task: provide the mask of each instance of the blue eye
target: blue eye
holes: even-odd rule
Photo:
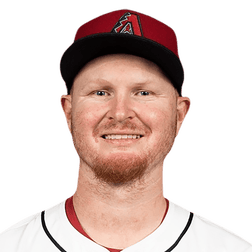
[[[99,96],[104,96],[106,94],[105,91],[97,91],[95,94]]]
[[[141,95],[146,96],[150,94],[149,92],[145,91],[141,91],[140,93]]]
[[[100,96],[104,96],[108,95],[106,91],[99,91],[101,90],[97,91],[96,90],[95,95]],[[150,92],[146,91],[142,91],[138,92],[138,95],[142,96],[146,96],[150,95]]]

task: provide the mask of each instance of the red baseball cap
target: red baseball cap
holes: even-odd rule
[[[145,58],[155,63],[160,67],[170,80],[180,95],[184,77],[183,68],[178,55],[177,42],[176,36],[173,30],[163,23],[149,16],[130,10],[120,10],[108,13],[94,19],[86,23],[79,28],[76,34],[74,42],[64,53],[61,60],[61,74],[66,84],[69,95],[75,77],[85,64],[93,59],[103,55],[119,53],[123,53],[130,54]]]

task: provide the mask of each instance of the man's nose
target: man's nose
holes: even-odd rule
[[[122,122],[128,119],[132,119],[135,117],[135,113],[133,109],[132,102],[130,98],[131,97],[123,96],[124,95],[120,96],[114,97],[110,104],[110,108],[108,114],[107,112],[107,116],[109,119],[113,119],[119,122]]]

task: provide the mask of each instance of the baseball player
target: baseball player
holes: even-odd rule
[[[143,251],[168,252],[211,252],[252,252],[252,246],[240,238],[180,207],[167,200],[163,195],[162,179],[163,161],[170,150],[190,106],[190,99],[182,96],[183,70],[178,54],[176,36],[170,27],[146,15],[129,10],[119,10],[101,16],[85,24],[78,29],[74,42],[66,51],[61,60],[61,72],[69,93],[62,96],[61,102],[76,150],[80,158],[79,178],[76,192],[72,197],[50,209],[37,214],[19,223],[0,235],[0,252],[7,252],[56,252],[60,251],[75,252],[87,251],[98,252],[107,251],[116,252],[120,251],[135,252]]]

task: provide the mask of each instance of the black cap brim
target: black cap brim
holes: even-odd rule
[[[71,89],[74,79],[79,72],[83,67],[86,64],[97,57],[109,54],[122,53],[130,54],[145,58],[157,64],[163,71],[170,80],[177,91],[181,96],[181,89],[184,78],[184,74],[182,65],[178,57],[171,51],[165,47],[151,40],[142,37],[125,34],[105,33],[99,34],[91,35],[76,41],[66,50],[62,57],[60,67],[62,76],[66,84],[69,94]]]

